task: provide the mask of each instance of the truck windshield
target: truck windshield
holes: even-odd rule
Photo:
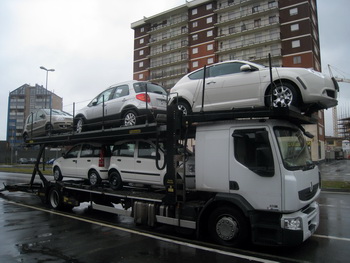
[[[315,165],[311,159],[310,152],[305,139],[301,131],[296,129],[289,128],[283,127],[275,127],[275,133],[285,168],[289,170],[300,170],[300,169],[304,170],[313,169]]]

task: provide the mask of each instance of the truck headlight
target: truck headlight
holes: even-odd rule
[[[296,218],[284,219],[284,227],[285,229],[294,230],[302,230],[302,219],[299,217]]]

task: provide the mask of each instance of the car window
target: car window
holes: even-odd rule
[[[42,116],[45,116],[45,113],[41,110],[40,110],[38,111],[34,114],[34,121],[38,121],[44,119],[46,118]]]
[[[77,145],[72,148],[65,154],[65,158],[77,158],[80,150],[80,145]]]
[[[235,62],[233,63],[226,63],[217,65],[210,67],[210,77],[215,77],[223,75],[238,73],[242,72],[241,71],[240,69],[243,64],[244,66],[244,63]]]
[[[96,146],[88,144],[83,144],[81,152],[80,157],[99,157],[100,155],[100,151],[101,147],[100,146]]]
[[[108,89],[102,93],[95,99],[91,102],[97,105],[102,103],[103,101],[107,101],[109,100],[112,93],[114,89],[115,88],[112,88]],[[94,103],[95,102],[97,103]]]
[[[144,158],[155,159],[156,157],[156,150],[154,146],[147,142],[141,141],[140,140],[138,147],[138,157],[140,158]]]
[[[133,84],[135,92],[135,93],[146,92],[146,85],[147,87],[147,92],[161,94],[166,95],[166,91],[160,86],[153,83],[143,82],[138,82]]]
[[[127,96],[129,95],[129,86],[127,85],[121,85],[123,86],[118,86],[115,91],[114,94],[113,98],[117,98]]]
[[[134,157],[135,147],[135,142],[126,142],[124,143],[119,145],[115,145],[113,149],[113,156],[119,156],[130,157]]]
[[[193,73],[188,76],[191,80],[202,79],[203,79],[204,76],[203,75],[204,69],[202,69]],[[206,77],[208,77],[209,68],[207,68],[206,73]]]

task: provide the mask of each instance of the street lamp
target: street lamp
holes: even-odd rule
[[[47,94],[48,88],[47,90],[48,86],[48,73],[49,71],[53,72],[56,70],[54,69],[48,69],[42,66],[39,68],[46,71],[46,88],[45,103],[45,107],[46,109]],[[51,109],[51,104],[50,107]]]

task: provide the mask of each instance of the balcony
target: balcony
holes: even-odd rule
[[[170,54],[169,56],[155,60],[151,60],[150,68],[149,68],[150,70],[163,67],[164,66],[170,66],[185,62],[189,61],[188,60],[188,54],[184,54],[174,55]]]
[[[188,34],[188,28],[186,27],[182,28],[178,28],[178,29],[153,35],[151,35],[148,45],[151,46],[158,44],[159,44],[162,42],[168,42],[177,38],[179,38]]]
[[[188,18],[188,16],[186,15],[177,15],[179,16],[174,16],[169,18],[169,19],[164,20],[157,23],[153,23],[149,32],[152,33],[156,32],[157,31],[165,30],[172,26],[177,25],[183,24],[187,24]]]
[[[165,44],[157,47],[151,48],[151,52],[149,56],[150,57],[154,57],[159,55],[163,55],[177,51],[179,51],[183,49],[187,49],[188,45],[188,40],[186,39],[187,40],[183,40],[173,43],[169,44]]]

